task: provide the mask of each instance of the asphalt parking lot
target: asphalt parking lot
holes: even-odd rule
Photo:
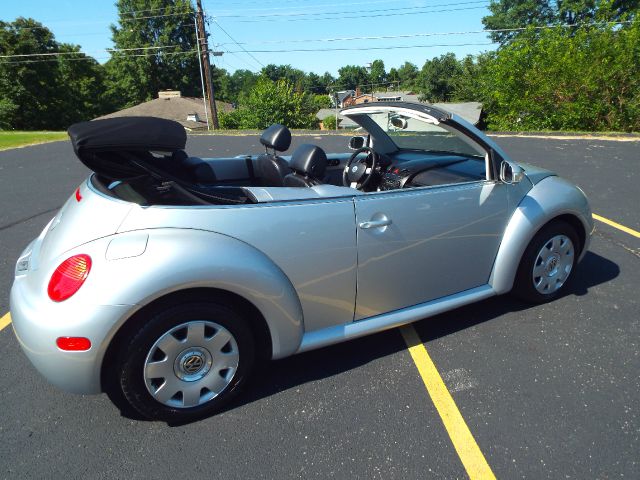
[[[188,425],[176,426],[138,420],[119,411],[105,395],[81,397],[61,392],[45,383],[22,354],[9,326],[0,332],[0,478],[167,478],[171,477],[248,478],[467,478],[469,474],[400,333],[394,330],[267,364],[244,396],[219,415]],[[598,221],[589,253],[579,266],[568,294],[549,305],[530,307],[506,297],[494,298],[416,323],[415,328],[484,459],[497,478],[640,478],[640,302],[640,238]],[[67,141],[0,152],[0,318],[6,313],[15,260],[30,240],[34,238],[88,173],[75,157]],[[516,159],[549,168],[579,185],[589,195],[594,213],[639,232],[640,141],[500,136],[495,139]],[[262,152],[256,136],[195,136],[189,138],[188,153],[205,157]],[[347,136],[295,136],[292,148],[301,143],[316,143],[329,152],[345,151]]]

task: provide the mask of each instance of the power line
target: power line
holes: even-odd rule
[[[387,13],[371,14],[367,13],[367,19],[381,17],[401,16],[438,13],[484,9],[485,9],[487,5],[486,2],[484,6],[468,7],[464,7],[451,9],[429,10],[413,11],[407,12]],[[361,19],[363,15],[344,15],[324,17],[291,18],[274,18],[270,21],[289,22],[294,21],[298,22],[311,20],[315,21],[334,20]],[[236,20],[232,20],[238,23],[253,23],[264,22],[264,19],[240,20]],[[317,13],[315,14],[307,14],[310,15],[332,15],[328,13]]]
[[[469,43],[447,44],[410,45],[398,46],[370,47],[349,47],[327,48],[297,49],[264,50],[249,50],[244,52],[251,53],[285,53],[316,52],[339,51],[361,51],[382,50],[403,49],[420,48],[443,47],[474,46],[494,45],[491,41],[484,43]]]
[[[426,37],[489,33],[499,33],[523,31],[530,29],[537,30],[563,28],[581,28],[597,26],[629,24],[633,21],[620,21],[616,22],[588,22],[569,24],[550,25],[500,29],[490,29],[470,31],[444,32],[428,32],[408,34],[376,36],[346,37],[311,39],[280,40],[259,42],[259,44],[276,44],[322,42],[335,42],[359,40],[373,40]],[[90,52],[79,51],[75,52],[51,52],[22,54],[0,55],[0,58],[25,58],[45,56],[87,55],[91,53],[106,52],[114,53],[128,51],[145,50],[157,50],[181,47],[181,44],[125,48],[121,49],[111,48]],[[259,50],[253,52],[260,53],[272,52],[277,53],[303,51],[327,51],[332,49],[288,49],[286,50]],[[236,53],[242,52],[224,51],[243,61]],[[237,46],[255,44],[247,42],[238,43],[234,41]],[[393,47],[387,46],[386,48],[415,48],[410,46],[403,46]],[[366,46],[354,50],[367,50]],[[230,45],[231,43],[216,44],[222,46]],[[216,22],[223,32],[228,33]],[[244,53],[250,54],[249,51],[242,49]],[[483,43],[467,45],[486,45]],[[379,47],[370,47],[371,50]]]
[[[136,51],[157,50],[181,47],[183,46],[176,44],[174,45],[151,46],[145,47],[139,47],[116,49],[118,48],[109,48],[97,51],[89,52],[78,51],[72,52],[50,52],[42,53],[22,54],[0,55],[0,58],[25,58],[43,56],[57,56],[76,55],[80,54],[89,56],[90,53],[106,52],[115,53],[127,51]]]
[[[56,58],[33,60],[7,61],[0,61],[0,65],[13,65],[22,64],[39,63],[56,62],[61,59],[56,57]],[[114,57],[98,57],[84,56],[79,58],[65,58],[65,61],[85,61],[108,60]],[[177,52],[163,52],[163,56],[178,55],[185,55],[197,53],[197,50],[189,50]],[[120,55],[116,58],[143,57],[148,57],[155,56],[157,53],[149,53],[145,54],[128,54]],[[85,55],[81,52],[75,52],[80,55]]]
[[[581,28],[593,26],[614,25],[620,25],[632,23],[631,21],[622,21],[618,22],[600,22],[536,26],[522,27],[518,28],[490,29],[467,31],[441,32],[430,32],[394,35],[368,36],[341,37],[329,38],[280,40],[253,42],[243,42],[242,45],[252,45],[302,43],[323,42],[336,42],[360,40],[379,40],[442,36],[496,33],[524,31],[530,29],[538,30],[543,29],[568,28]],[[223,43],[218,46],[224,46],[231,45],[231,43]]]
[[[279,13],[240,15],[214,15],[218,18],[262,18],[285,17],[299,17],[321,15],[340,15],[353,13],[353,9],[348,11],[311,12],[303,13]],[[442,3],[430,6],[408,7],[395,8],[377,9],[366,9],[366,15],[368,19],[370,13],[389,12],[406,11],[404,10],[414,11],[420,9],[430,8],[445,6],[451,6],[475,4],[487,4],[488,0],[476,0],[472,1],[468,1],[455,3]]]
[[[279,7],[245,8],[244,7],[248,4],[254,4],[255,5],[260,4],[264,6],[265,2],[260,1],[258,2],[244,2],[235,9],[223,9],[222,12],[233,12],[237,11],[237,8],[242,8],[243,12],[252,11],[268,11],[285,10],[295,8],[291,6]],[[354,2],[350,2],[349,6],[367,5],[368,6],[375,4],[384,4],[400,2],[406,2],[406,0],[373,0],[375,1]],[[321,4],[316,3],[315,5],[310,6],[306,6],[303,8],[322,8],[338,6],[340,7],[344,6],[344,1],[343,3]],[[302,3],[302,0],[291,0],[297,4]],[[286,2],[277,2],[281,4]]]
[[[213,20],[216,26],[226,35],[237,45],[254,60],[260,65],[264,68],[266,66],[256,58],[252,53],[245,50],[243,46],[234,39],[218,22],[215,18]],[[240,53],[238,52],[233,52],[236,53]]]

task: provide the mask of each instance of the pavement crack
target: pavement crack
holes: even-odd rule
[[[59,210],[62,206],[58,206],[51,209],[46,210],[30,216],[7,224],[0,227],[0,231],[3,231],[12,227],[28,221],[43,215]]]
[[[616,239],[612,236],[598,229],[594,234],[622,248],[636,257],[640,259],[640,250],[629,246],[622,242]]]

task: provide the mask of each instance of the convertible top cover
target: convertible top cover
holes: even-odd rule
[[[83,164],[95,172],[117,180],[145,173],[136,162],[142,161],[152,164],[157,164],[161,162],[150,152],[160,152],[172,154],[183,150],[186,144],[186,131],[179,123],[169,120],[150,117],[124,117],[77,123],[71,126],[68,131],[74,151]]]

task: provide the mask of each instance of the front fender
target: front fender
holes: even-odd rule
[[[585,240],[579,260],[583,257],[587,250],[594,225],[589,204],[585,194],[577,187],[563,178],[555,176],[550,176],[537,183],[523,198],[514,212],[507,226],[495,260],[489,283],[497,294],[507,293],[512,289],[521,257],[531,240],[540,229],[551,220],[562,215],[571,215],[577,218],[581,222],[585,232]]]
[[[110,338],[134,312],[156,299],[173,292],[191,288],[216,288],[237,294],[252,303],[261,313],[267,322],[272,341],[273,358],[279,358],[292,354],[298,349],[303,335],[303,315],[300,302],[292,284],[283,272],[264,253],[241,241],[218,233],[189,229],[151,229],[123,233],[104,240],[112,243],[107,248],[107,255],[93,269],[88,282],[81,292],[87,295],[97,294],[103,304],[134,306],[126,317],[112,328]],[[139,248],[141,238],[146,240],[146,247]],[[132,248],[132,254],[127,253],[127,248]],[[117,241],[115,251],[112,242]]]

